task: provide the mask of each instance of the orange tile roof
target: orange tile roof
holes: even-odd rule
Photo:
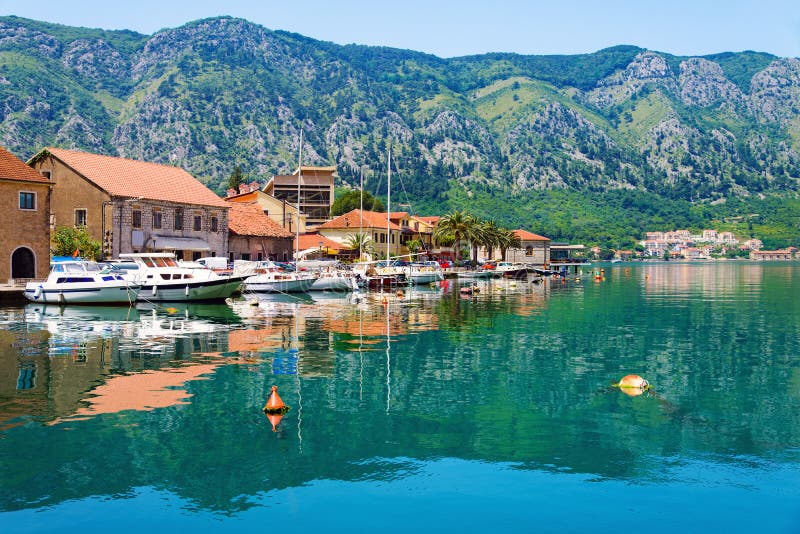
[[[298,250],[305,250],[317,247],[320,247],[320,241],[323,247],[336,250],[343,250],[347,249],[347,246],[335,241],[320,234],[314,233],[309,233],[307,234],[301,234],[300,237]]]
[[[439,216],[413,216],[413,218],[417,219],[431,225],[433,225],[437,224],[441,217]]]
[[[127,159],[56,148],[47,147],[46,151],[113,196],[148,199],[225,208],[228,204],[204,185],[184,170],[177,167]]]
[[[359,229],[361,222],[361,210],[356,209],[349,212],[324,223],[318,227],[321,229]],[[387,228],[387,217],[386,213],[382,213],[364,210],[363,213],[363,228],[383,229]],[[400,227],[390,221],[388,225],[391,230],[402,231]]]
[[[291,238],[295,235],[283,228],[267,216],[259,205],[255,202],[250,203],[236,202],[230,202],[226,204],[230,207],[229,216],[229,228],[232,233],[244,236],[256,236],[280,238]]]
[[[389,214],[389,218],[392,219],[400,219],[404,218],[408,216],[408,212],[390,212]]]
[[[24,162],[0,146],[0,179],[30,182],[52,183],[45,178],[35,170]]]
[[[519,237],[521,241],[550,241],[550,238],[538,235],[521,229],[514,230],[513,232]]]

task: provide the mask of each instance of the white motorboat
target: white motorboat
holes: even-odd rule
[[[403,268],[405,276],[410,283],[416,285],[424,285],[444,280],[444,276],[438,262],[432,261],[427,262],[413,263],[409,266]]]
[[[505,261],[501,261],[496,264],[495,272],[499,275],[506,278],[523,278],[527,277],[528,269],[524,264]]]
[[[258,262],[234,262],[234,275],[244,275],[243,291],[250,292],[281,293],[299,293],[308,292],[318,277],[314,273],[303,271],[288,271],[270,261],[262,261]]]
[[[494,270],[490,269],[481,269],[483,270],[478,270],[462,271],[457,273],[457,278],[460,280],[468,280],[489,279],[497,276]]]
[[[127,279],[110,267],[91,261],[68,257],[56,257],[51,263],[51,272],[45,281],[27,283],[24,294],[27,299],[34,302],[64,304],[89,304],[134,303],[140,290],[140,285]]]
[[[313,291],[336,291],[340,292],[347,291],[353,291],[358,289],[358,285],[354,274],[340,270],[334,270],[330,271],[322,271],[317,273],[317,277],[310,289]]]
[[[245,277],[233,275],[221,275],[210,269],[203,267],[180,266],[172,253],[133,253],[129,254],[120,254],[120,259],[128,263],[115,265],[122,271],[126,279],[141,285],[139,300],[152,301],[200,301],[223,300],[229,297],[239,289]]]

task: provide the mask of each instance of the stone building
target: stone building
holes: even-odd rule
[[[230,202],[229,223],[229,261],[244,260],[258,261],[268,259],[275,261],[290,261],[293,256],[293,242],[294,234],[283,228],[267,216],[257,202],[244,203],[240,202]]]
[[[51,186],[49,180],[4,149],[0,147],[0,224],[4,230],[0,234],[0,284],[12,279],[45,278],[49,272],[50,248],[50,226],[49,221]]]
[[[202,256],[226,256],[228,243],[228,204],[184,170],[171,166],[55,148],[45,148],[28,162],[52,183],[51,206],[51,222],[53,226],[83,226],[96,239],[102,242],[104,258],[113,258],[122,253],[158,251],[174,252],[179,259],[195,259]]]
[[[519,262],[528,264],[545,266],[550,264],[551,259],[550,254],[551,239],[538,235],[522,229],[518,229],[513,231],[520,240],[520,248],[514,249],[509,249],[506,254],[506,261]]]

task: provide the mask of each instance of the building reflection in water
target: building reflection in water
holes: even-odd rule
[[[272,375],[294,375],[306,378],[335,376],[337,358],[347,359],[346,368],[350,368],[352,358],[360,358],[359,373],[363,373],[364,352],[385,351],[386,365],[387,408],[391,399],[391,341],[408,334],[454,327],[450,317],[442,323],[443,299],[459,298],[453,287],[407,290],[404,295],[365,293],[357,300],[348,295],[317,295],[313,299],[263,298],[257,302],[242,300],[229,305],[106,307],[57,307],[36,305],[4,310],[0,321],[14,326],[0,332],[4,353],[0,359],[0,426],[17,424],[26,416],[50,423],[129,410],[148,410],[188,404],[192,396],[184,386],[191,381],[207,379],[225,365],[251,366],[250,371],[263,373],[260,363],[268,363]],[[486,286],[473,300],[476,305],[487,302],[519,315],[530,315],[545,306],[549,285],[510,284],[503,281]],[[466,310],[470,303],[460,302]]]

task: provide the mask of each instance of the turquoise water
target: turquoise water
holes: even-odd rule
[[[372,295],[358,303],[337,295],[302,298],[263,298],[259,303],[148,308],[0,308],[0,522],[3,532],[85,531],[190,528],[200,531],[351,529],[419,530],[566,531],[635,528],[657,533],[711,528],[723,531],[799,532],[800,522],[800,265],[728,263],[605,265],[605,277],[538,284],[494,282],[467,298],[450,288],[409,291],[404,297]],[[274,429],[261,410],[273,383],[291,409]],[[646,377],[654,389],[635,397],[610,386],[630,372]]]

